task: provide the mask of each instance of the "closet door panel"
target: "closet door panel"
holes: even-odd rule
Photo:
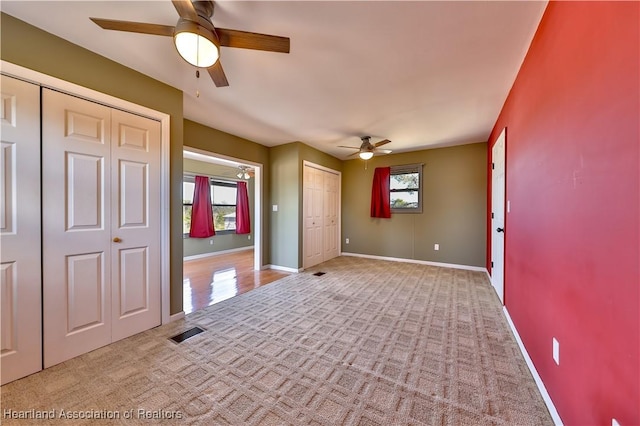
[[[113,191],[111,197],[113,215],[111,224],[112,244],[112,295],[113,341],[118,340],[161,324],[160,298],[160,186],[160,123],[149,119],[117,110],[112,110],[112,160],[111,175]]]
[[[109,175],[111,130],[110,121],[110,108],[48,89],[43,89],[43,213],[43,241],[44,365],[48,367],[107,344],[111,342],[111,232],[110,194],[112,189]]]
[[[1,134],[0,149],[0,240],[2,248],[0,252],[0,373],[2,385],[40,370],[42,366],[41,351],[41,306],[40,193],[40,88],[36,85],[6,76],[1,76],[0,111]]]
[[[338,256],[339,250],[338,244],[339,244],[338,210],[339,192],[339,179],[338,175],[328,172],[324,172],[324,197],[323,201],[324,215],[323,262]]]
[[[304,225],[303,248],[303,264],[304,268],[308,268],[322,262],[323,258],[323,250],[322,246],[323,236],[323,211],[322,202],[323,192],[322,171],[309,166],[305,165],[303,169],[303,215]]]

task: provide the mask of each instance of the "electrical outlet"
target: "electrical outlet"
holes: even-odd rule
[[[349,238],[346,238],[345,243],[347,244],[351,243],[350,242]]]
[[[435,243],[437,244],[434,244],[434,250],[439,251],[439,244]]]
[[[553,358],[557,365],[559,365],[560,361],[559,346],[559,342],[554,336],[553,341]]]
[[[275,212],[279,211],[278,210],[278,205],[273,204],[275,205],[272,206],[272,210]]]
[[[248,240],[251,240],[251,235],[248,235]]]
[[[214,240],[212,239],[209,240],[211,246],[212,245],[214,244]]]

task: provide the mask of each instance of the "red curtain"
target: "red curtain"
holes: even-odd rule
[[[391,218],[390,199],[390,167],[380,167],[375,169],[373,179],[371,203],[371,217],[384,218]]]
[[[249,205],[247,186],[247,182],[238,182],[237,186],[236,205],[236,234],[247,234],[251,232],[250,220]]]
[[[213,220],[212,204],[211,199],[210,182],[208,177],[196,175],[192,209],[190,231],[189,236],[193,238],[206,238],[215,235]]]

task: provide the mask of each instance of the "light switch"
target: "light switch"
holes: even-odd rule
[[[275,205],[275,203],[272,207],[273,211],[276,212],[278,211],[278,205]]]

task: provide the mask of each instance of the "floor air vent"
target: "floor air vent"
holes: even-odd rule
[[[184,341],[189,338],[201,333],[205,331],[199,327],[194,327],[170,338],[172,340],[177,343],[180,343]]]
[[[321,276],[325,274],[325,272],[317,272],[311,275],[317,276]]]

